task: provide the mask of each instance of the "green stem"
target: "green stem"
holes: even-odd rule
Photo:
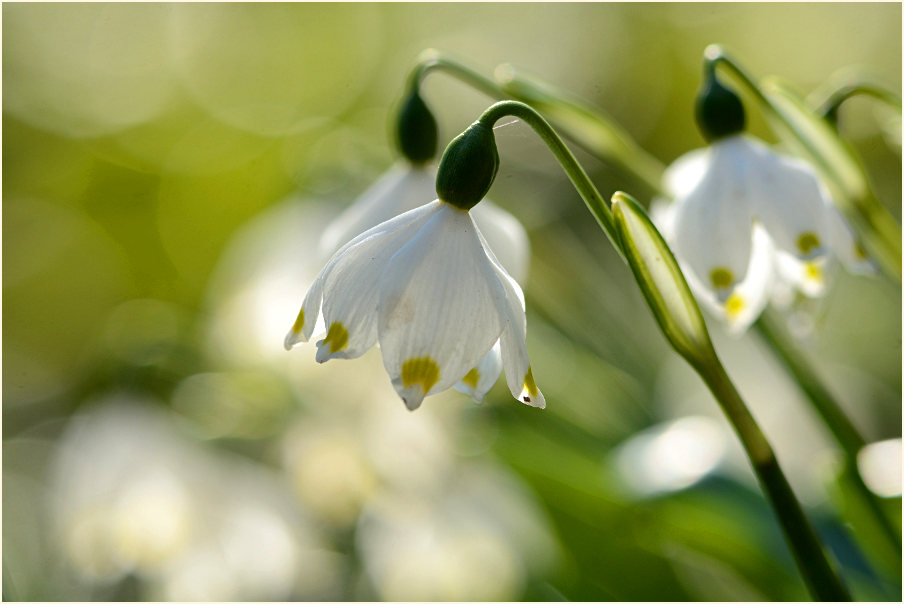
[[[865,485],[857,468],[857,457],[860,450],[867,444],[864,438],[843,411],[840,404],[822,383],[814,370],[787,339],[782,336],[779,329],[767,312],[762,315],[755,325],[756,329],[784,364],[786,368],[801,388],[822,420],[841,446],[845,457],[845,466],[850,472],[852,482],[870,511],[888,543],[897,554],[900,562],[902,550],[901,535],[895,528],[883,510],[876,495]]]
[[[443,71],[487,95],[492,98],[499,99],[505,98],[503,91],[493,79],[485,77],[475,70],[433,49],[429,49],[422,52],[416,65],[410,74],[408,82],[408,87],[420,87],[423,80],[430,71],[437,70]]]
[[[510,64],[502,64],[495,69],[495,76],[507,98],[519,100],[543,112],[566,137],[600,159],[616,167],[627,175],[637,179],[657,195],[665,195],[662,186],[662,175],[665,169],[662,163],[636,143],[633,137],[600,109],[574,95],[532,75],[523,74]]]
[[[535,110],[526,104],[516,101],[502,101],[493,105],[482,114],[478,121],[490,127],[503,117],[512,116],[523,120],[540,136],[555,156],[586,204],[588,208],[617,250],[621,250],[610,209],[580,164],[566,145],[545,119]]]
[[[819,599],[837,601],[851,599],[847,590],[826,556],[820,543],[784,475],[768,442],[713,352],[706,362],[686,357],[711,390],[738,434],[755,472],[777,517],[790,546],[794,558],[811,593]],[[515,101],[502,101],[488,108],[479,118],[479,122],[491,128],[501,117],[512,116],[521,119],[534,129],[552,151],[601,227],[625,260],[621,240],[616,231],[612,213],[597,190],[571,152],[542,116],[528,105]]]
[[[755,81],[737,62],[733,60],[721,46],[717,45],[709,45],[704,52],[704,60],[706,68],[714,69],[719,64],[724,65],[748,90],[756,99],[762,108],[774,118],[781,120],[780,114],[776,111],[757,85]]]
[[[830,93],[821,101],[813,104],[817,113],[827,118],[835,117],[837,122],[837,114],[840,107],[847,100],[857,95],[864,95],[872,97],[895,109],[900,113],[902,109],[902,99],[890,91],[872,82],[858,81],[852,81],[837,88]]]
[[[822,601],[851,601],[851,596],[827,557],[814,530],[810,524],[780,467],[773,451],[721,364],[717,362],[695,367],[722,408],[739,437],[760,483],[768,498],[791,547],[793,557],[812,595]]]

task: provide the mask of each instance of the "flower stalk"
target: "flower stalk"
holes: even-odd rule
[[[825,552],[786,479],[772,448],[729,377],[715,352],[696,303],[672,253],[639,204],[628,195],[618,192],[613,197],[613,212],[627,260],[644,295],[663,332],[672,345],[698,373],[714,396],[740,439],[753,469],[786,537],[796,563],[812,595],[820,600],[835,601],[852,599]],[[676,338],[670,326],[675,320],[692,327]],[[697,345],[689,347],[685,345],[689,335]]]
[[[877,497],[864,483],[857,466],[857,453],[867,443],[843,411],[839,403],[787,339],[781,335],[781,328],[764,316],[754,326],[778,359],[782,362],[818,415],[840,446],[845,456],[845,474],[851,478],[847,481],[868,510],[891,552],[896,552],[900,561],[901,554],[901,535],[892,525],[879,504]],[[516,90],[523,96],[531,95],[532,102],[543,90],[548,96],[542,98],[544,107],[550,107],[563,114],[570,114],[575,122],[597,123],[597,128],[609,128],[609,120],[592,108],[574,103],[571,99],[550,93],[548,86],[542,87],[525,76],[511,72],[504,81],[503,87],[508,91]],[[705,50],[704,74],[721,64],[747,88],[774,123],[785,126],[792,135],[796,132],[794,123],[788,121],[788,116],[778,111],[772,101],[764,94],[751,76],[719,46],[713,44]],[[855,82],[838,89],[821,104],[823,108],[836,106],[852,94],[870,94],[900,109],[900,99],[878,87],[859,84]],[[629,174],[642,175],[647,180],[646,184],[655,190],[661,190],[663,166],[656,167],[653,162],[643,162],[644,167],[630,170]],[[620,133],[631,147],[635,145],[626,134]],[[889,225],[886,229],[892,238],[895,225]],[[582,145],[593,153],[593,145]],[[843,168],[850,170],[850,161]],[[889,224],[880,217],[879,222]]]
[[[614,215],[569,149],[541,115],[526,104],[515,101],[502,101],[488,108],[475,123],[490,128],[503,116],[519,117],[535,130],[552,151],[593,215],[616,249],[633,270],[643,293],[666,338],[701,376],[719,403],[738,435],[787,539],[794,558],[811,593],[821,600],[850,600],[849,593],[828,559],[780,467],[771,447],[718,360],[698,308],[667,245],[638,204],[628,196],[618,193],[613,198]]]
[[[551,151],[564,170],[598,223],[615,247],[620,251],[611,212],[605,201],[573,154],[556,132],[538,112],[527,104],[516,101],[502,101],[489,107],[477,121],[491,128],[501,118],[507,116],[517,117],[529,125],[540,137]]]

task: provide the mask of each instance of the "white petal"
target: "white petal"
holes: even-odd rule
[[[876,264],[866,253],[862,245],[857,239],[853,231],[838,208],[828,200],[825,211],[826,229],[831,249],[849,271],[855,274],[867,275],[876,274],[879,269]]]
[[[294,346],[300,342],[307,342],[310,338],[318,320],[322,297],[322,281],[319,274],[310,287],[303,301],[301,310],[300,310],[293,326],[287,334],[284,341],[284,346],[286,350],[290,350]]]
[[[418,407],[425,396],[447,389],[463,378],[489,350],[499,337],[503,327],[497,304],[505,295],[479,239],[472,219],[468,213],[441,202],[441,206],[413,238],[395,254],[384,272],[379,294],[378,327],[384,365],[397,391],[410,410]]]
[[[810,260],[801,260],[786,252],[779,250],[776,254],[776,266],[780,279],[808,297],[820,297],[824,295],[827,288],[827,275],[830,264],[828,257],[822,257]]]
[[[414,166],[406,161],[399,161],[376,182],[363,193],[326,228],[320,240],[319,251],[322,258],[329,258],[338,248],[358,235],[379,224],[424,204],[436,198],[435,185],[436,166]]]
[[[324,299],[322,308],[327,332],[326,338],[318,342],[317,361],[324,362],[331,358],[353,359],[360,356],[377,342],[377,309],[383,272],[396,252],[411,240],[422,226],[440,210],[440,203],[436,201],[408,212],[369,231],[370,235],[359,239],[335,258],[323,276]]]
[[[724,324],[728,333],[735,336],[743,334],[759,316],[769,302],[774,280],[774,252],[768,236],[762,226],[756,225],[753,232],[753,239],[751,256],[744,281],[737,285],[727,299],[720,300],[714,291],[700,282],[692,272],[684,271],[687,281],[700,305]]]
[[[520,286],[504,270],[498,262],[493,261],[493,268],[505,292],[505,298],[499,301],[499,312],[504,317],[505,323],[500,342],[503,364],[505,370],[507,384],[513,396],[520,401],[537,408],[545,408],[545,398],[536,385],[533,375],[526,345],[526,320],[524,298]]]
[[[827,196],[814,171],[805,161],[781,157],[767,150],[755,164],[756,177],[752,181],[753,187],[751,196],[753,213],[763,224],[777,248],[802,260],[817,258],[827,252],[827,237],[824,226]]]
[[[666,192],[675,197],[681,197],[686,195],[698,185],[704,174],[709,163],[708,154],[709,148],[701,148],[686,153],[673,161],[663,174],[663,182]]]
[[[421,224],[439,208],[439,202],[435,201],[405,213],[374,227],[350,241],[340,248],[315,279],[304,299],[301,310],[292,328],[287,335],[284,344],[287,350],[297,343],[309,340],[320,318],[321,303],[324,296],[324,285],[336,265],[342,262],[343,257],[346,252],[359,244],[366,242],[368,247],[379,241],[386,235],[406,230],[413,224]],[[401,241],[395,250],[405,242]]]
[[[497,341],[487,354],[481,359],[477,366],[468,372],[462,380],[455,385],[455,389],[471,397],[478,403],[482,402],[488,392],[496,382],[501,374],[503,366],[502,364],[500,343]]]
[[[676,200],[673,240],[675,254],[692,270],[699,281],[715,292],[721,301],[726,300],[735,286],[743,280],[750,260],[752,233],[752,219],[747,195],[749,183],[748,164],[745,160],[743,147],[725,142],[718,142],[713,145],[705,175],[688,195]]]
[[[649,210],[649,216],[651,220],[667,242],[671,245],[674,237],[675,207],[675,203],[669,200],[661,198],[654,198],[651,202]]]
[[[520,283],[526,283],[530,254],[529,240],[523,226],[514,216],[485,199],[476,205],[470,212],[476,224],[483,235],[487,244],[494,253],[499,262],[512,277]]]

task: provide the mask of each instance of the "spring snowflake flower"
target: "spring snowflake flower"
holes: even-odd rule
[[[394,387],[409,409],[416,409],[426,396],[448,389],[460,381],[480,383],[480,362],[498,340],[507,381],[513,396],[532,406],[545,407],[545,399],[534,382],[526,347],[526,320],[522,290],[499,263],[468,211],[437,199],[369,229],[339,249],[316,279],[305,298],[297,320],[285,340],[286,348],[311,337],[320,311],[327,326],[326,336],[318,342],[317,361],[322,362],[335,358],[355,359],[379,342],[384,363]]]
[[[326,228],[320,242],[320,255],[326,260],[344,244],[365,231],[385,221],[417,207],[436,195],[435,186],[437,167],[435,163],[416,164],[402,158]],[[488,200],[484,200],[470,210],[471,216],[501,265],[519,283],[524,283],[527,276],[529,257],[529,244],[526,232],[517,219]],[[480,403],[502,373],[501,349],[498,341],[464,379],[454,386]]]
[[[810,297],[822,296],[825,291],[825,275],[833,252],[852,272],[869,273],[872,265],[841,215],[829,198],[812,168],[804,161],[779,155],[754,138],[739,133],[715,139],[707,148],[690,152],[676,160],[665,174],[666,187],[674,196],[674,203],[667,207],[657,206],[654,216],[681,263],[689,284],[702,304],[726,323],[730,332],[741,333],[758,317],[778,287],[790,287]]]

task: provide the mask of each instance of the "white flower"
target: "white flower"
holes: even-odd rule
[[[368,229],[419,206],[436,196],[435,184],[437,167],[435,163],[417,165],[405,160],[400,160],[327,227],[320,240],[319,254],[326,260],[343,245]],[[525,230],[517,219],[488,200],[484,200],[470,210],[474,221],[503,268],[520,284],[526,281],[529,261],[529,242]],[[480,403],[502,372],[500,348],[497,343],[477,365],[475,373],[470,373],[454,387]]]
[[[821,296],[825,291],[825,277],[832,251],[852,272],[869,272],[871,265],[842,216],[832,203],[812,168],[801,160],[780,156],[752,137],[738,134],[718,139],[706,148],[690,152],[674,162],[665,175],[666,188],[674,195],[674,203],[668,208],[659,207],[653,212],[658,224],[671,245],[698,300],[726,324],[730,332],[741,333],[756,320],[769,301],[776,285],[787,285],[809,297]]]
[[[426,396],[446,390],[461,380],[479,385],[482,377],[479,364],[498,340],[509,389],[516,398],[532,406],[545,407],[545,401],[533,378],[526,347],[526,321],[522,290],[499,263],[469,213],[437,199],[373,227],[340,248],[317,277],[306,296],[296,322],[285,339],[286,348],[311,337],[321,309],[328,332],[318,343],[317,360],[321,363],[333,358],[357,358],[379,341],[385,367],[396,390],[410,410],[418,407]]]

